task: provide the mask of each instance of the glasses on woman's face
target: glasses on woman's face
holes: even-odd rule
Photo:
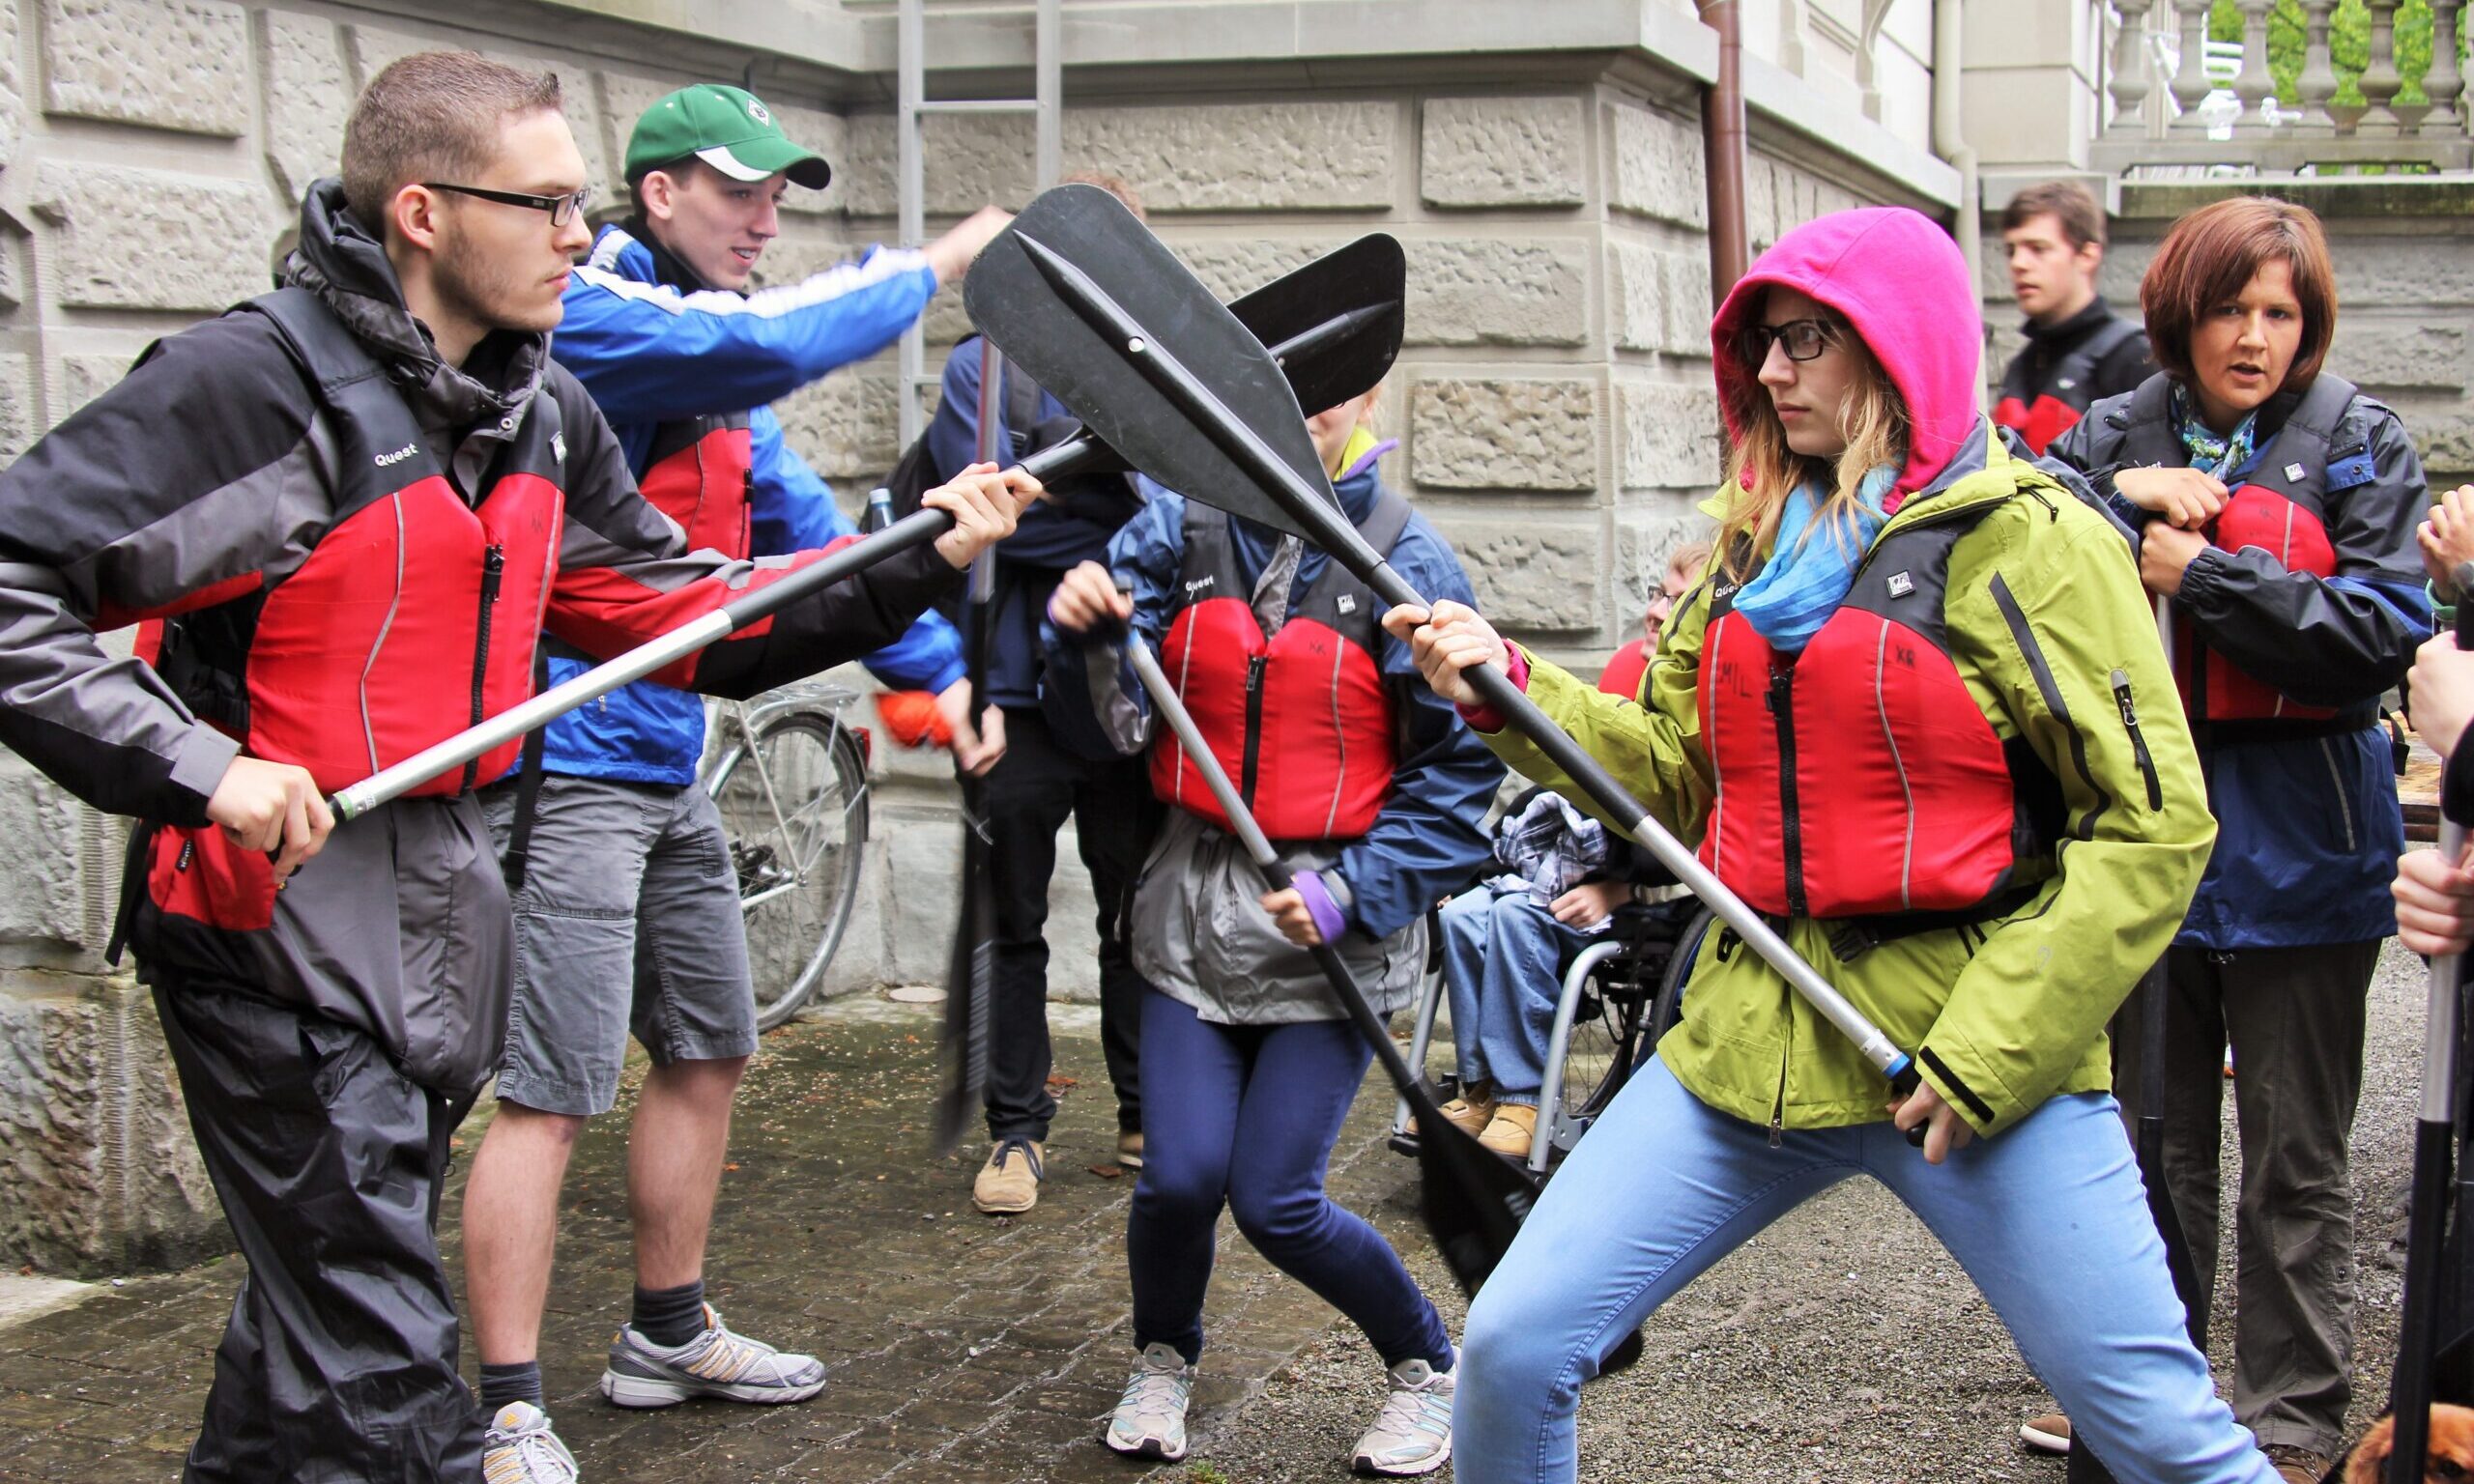
[[[1807,318],[1789,321],[1778,325],[1753,324],[1742,330],[1741,347],[1746,363],[1757,367],[1766,363],[1770,347],[1774,344],[1782,347],[1790,360],[1805,363],[1816,358],[1835,341],[1836,328],[1825,320]]]
[[[533,209],[548,214],[553,229],[563,228],[590,205],[593,190],[589,186],[567,194],[553,196],[482,188],[446,183],[423,182],[424,188],[447,191],[500,204]]]

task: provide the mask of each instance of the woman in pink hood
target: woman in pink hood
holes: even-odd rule
[[[2214,833],[2197,763],[2125,539],[2101,512],[1999,443],[1976,410],[1981,326],[1969,268],[1942,229],[1911,211],[1863,209],[1787,233],[1729,295],[1712,327],[1716,375],[1731,440],[1716,564],[1671,620],[1637,704],[1613,698],[1504,642],[1474,611],[1450,603],[1388,614],[1432,683],[1513,767],[1584,802],[1566,775],[1477,703],[1465,669],[1501,666],[1855,1005],[1913,1056],[1921,1087],[1895,1099],[1866,1059],[1724,928],[1704,935],[1678,1023],[1568,1159],[1470,1311],[1453,1440],[1463,1484],[1573,1478],[1577,1390],[1620,1341],[1692,1277],[1803,1200],[1856,1173],[1886,1184],[1971,1273],[2094,1451],[2125,1480],[2248,1484],[2274,1478],[2191,1345],[2110,1085],[2104,1025],[2170,939],[2204,867]]]

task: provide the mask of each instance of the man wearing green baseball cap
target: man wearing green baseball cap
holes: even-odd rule
[[[805,1401],[825,1385],[820,1363],[734,1333],[704,1298],[704,1260],[736,1087],[755,1045],[755,1007],[734,874],[717,812],[696,778],[705,727],[698,698],[644,680],[548,728],[535,798],[514,781],[483,800],[502,852],[522,833],[526,867],[514,895],[517,968],[494,1119],[475,1158],[464,1209],[469,1298],[486,1410],[543,1401],[537,1351],[567,1156],[584,1122],[612,1108],[630,1033],[651,1058],[632,1125],[629,1177],[636,1254],[634,1311],[612,1344],[600,1388],[617,1406],[663,1407],[699,1395],[758,1404]],[[552,354],[587,389],[614,428],[645,497],[685,530],[688,544],[740,559],[822,545],[851,531],[823,481],[788,446],[769,403],[891,344],[1011,217],[987,207],[924,249],[879,249],[789,284],[745,291],[759,259],[780,231],[779,204],[793,186],[819,189],[831,179],[826,160],[788,139],[770,109],[745,90],[705,83],[658,100],[635,126],[624,158],[634,214],[602,229],[567,285]],[[971,726],[958,638],[933,611],[865,663],[890,685],[937,692],[963,767],[985,769],[1002,750],[1001,728],[982,738]],[[493,1484],[574,1484],[566,1452],[538,1441],[487,1460]],[[586,667],[585,657],[543,637],[553,683]]]

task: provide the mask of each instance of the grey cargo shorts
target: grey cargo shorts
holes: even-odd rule
[[[544,775],[537,800],[525,882],[514,898],[515,979],[497,1091],[500,1099],[545,1112],[590,1117],[613,1107],[629,1034],[645,1046],[654,1064],[749,1056],[756,1046],[754,999],[736,881],[718,812],[704,788]],[[512,826],[517,785],[509,779],[484,793],[485,817],[502,853]]]

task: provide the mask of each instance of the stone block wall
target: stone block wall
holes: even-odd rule
[[[1591,665],[1627,635],[1666,551],[1694,532],[1717,468],[1702,154],[1688,78],[1632,41],[1629,54],[1581,50],[1499,71],[1430,59],[1342,70],[1343,87],[1291,65],[1069,73],[1065,163],[1121,173],[1144,194],[1156,227],[1217,293],[1236,295],[1369,230],[1399,236],[1411,263],[1407,343],[1379,416],[1403,444],[1386,469],[1460,549],[1482,605],[1549,653]],[[267,286],[306,184],[334,167],[350,100],[388,61],[429,45],[462,45],[561,74],[580,148],[609,203],[631,122],[661,92],[699,78],[738,78],[732,7],[705,36],[680,8],[447,0],[0,0],[0,461],[112,385],[146,345]],[[101,963],[124,833],[0,754],[0,1260],[77,1272],[183,1257],[220,1239],[142,990]],[[890,80],[781,37],[758,85],[790,131],[833,159],[832,188],[793,194],[764,276],[792,278],[892,237],[895,204]],[[839,989],[939,978],[952,924],[956,836],[950,785],[933,761],[884,758],[860,913],[833,973]],[[895,358],[891,350],[781,404],[793,442],[853,505],[897,457]],[[1933,206],[1869,165],[1758,122],[1750,181],[1755,240],[1862,196]],[[1019,206],[1031,186],[1028,121],[981,115],[931,120],[927,174],[932,226],[991,200]],[[1058,993],[1092,991],[1093,904],[1067,839],[1050,921]],[[930,307],[931,365],[968,328],[951,291]]]

